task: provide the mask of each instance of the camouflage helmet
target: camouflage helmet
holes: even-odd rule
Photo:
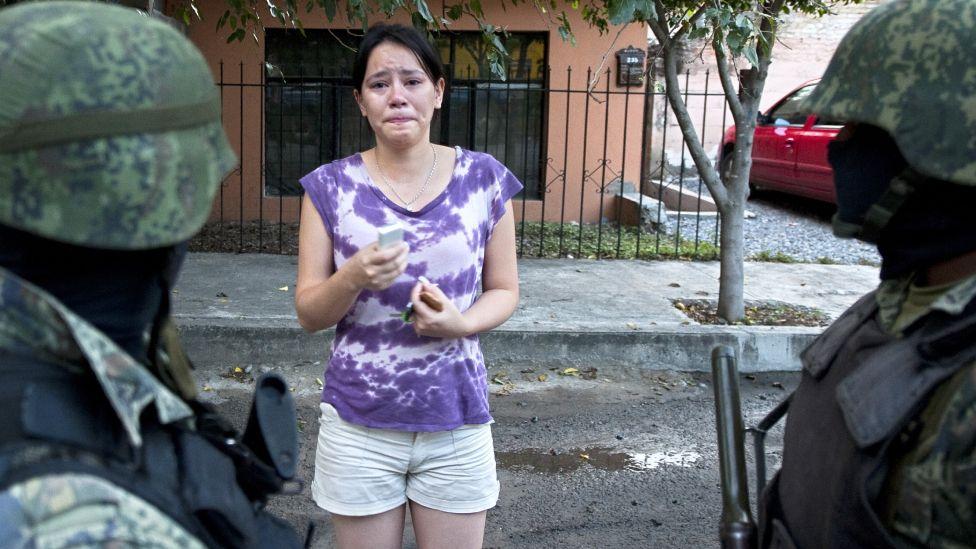
[[[41,1],[0,9],[0,224],[59,241],[88,247],[129,250],[163,247],[186,240],[198,230],[209,215],[217,185],[236,163],[220,121],[219,95],[209,69],[200,52],[177,29],[130,8],[78,1]]]
[[[827,118],[874,125],[886,131],[895,141],[908,163],[924,176],[966,185],[976,185],[976,0],[895,0],[875,8],[859,20],[840,43],[820,83],[806,101],[807,108]]]

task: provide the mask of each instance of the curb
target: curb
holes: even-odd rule
[[[596,367],[601,371],[624,377],[640,376],[642,372],[662,370],[711,372],[710,353],[714,345],[730,345],[738,352],[740,373],[800,370],[799,354],[823,331],[819,328],[739,327],[717,326],[680,326],[672,329],[662,328],[652,331],[608,332],[531,331],[498,329],[481,336],[482,348],[488,367],[494,369],[513,366],[530,367]],[[244,325],[238,322],[224,324],[187,318],[176,318],[184,345],[199,371],[222,371],[232,364],[272,365],[326,360],[334,334],[334,329],[308,335],[300,327],[278,323]]]

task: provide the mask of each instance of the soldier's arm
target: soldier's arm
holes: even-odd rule
[[[923,425],[918,441],[917,458],[902,465],[900,472],[889,526],[898,534],[927,547],[969,547],[976,538],[976,362],[954,376],[946,385],[945,404],[940,415],[931,419],[929,426]],[[936,391],[928,408],[938,406],[941,395]]]

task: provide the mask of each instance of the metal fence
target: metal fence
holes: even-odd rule
[[[671,257],[717,258],[719,220],[703,182],[697,175],[668,104],[663,80],[658,80],[652,63],[643,87],[614,87],[612,71],[546,71],[544,81],[490,81],[456,78],[449,82],[444,104],[432,122],[432,140],[492,154],[517,175],[526,187],[513,201],[517,220],[517,241],[519,257],[644,258]],[[190,246],[197,251],[296,253],[302,189],[297,180],[320,165],[372,147],[372,134],[355,104],[349,79],[304,74],[288,79],[268,76],[266,65],[248,68],[240,64],[232,68],[220,64],[219,85],[227,134],[240,154],[240,164],[221,185],[211,219]],[[722,90],[708,91],[709,74],[705,72],[701,90],[690,90],[691,74],[685,72],[682,93],[705,147],[716,150],[728,117]],[[611,113],[624,113],[622,121]]]

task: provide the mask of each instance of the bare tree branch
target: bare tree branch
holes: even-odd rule
[[[587,95],[591,96],[592,99],[599,103],[603,103],[594,96],[592,92],[599,80],[602,69],[614,46],[622,33],[629,25],[628,23],[621,26],[616,35],[604,53],[591,81],[588,83],[587,90]]]
[[[702,146],[680,91],[680,85],[677,78],[676,53],[670,48],[665,50],[665,68],[666,94],[682,134],[685,144],[687,145],[697,169],[716,203],[724,209],[729,200],[729,194],[722,184],[715,169]]]
[[[776,18],[782,10],[785,0],[773,0],[762,3],[761,11],[765,16],[760,24],[760,36],[765,37],[769,46],[757,48],[757,54],[759,63],[757,79],[755,83],[757,86],[749,91],[754,94],[752,99],[757,101],[761,97],[772,55],[773,44],[775,43],[776,35]]]
[[[655,4],[656,26],[652,24],[650,25],[660,45],[665,48],[669,48],[671,43],[670,26],[665,15],[666,9],[661,0],[655,0]],[[649,25],[652,22],[648,21]]]
[[[335,39],[337,43],[344,48],[352,52],[356,52],[357,49],[345,43],[340,37],[336,35],[332,28],[327,28],[328,33]]]
[[[713,37],[712,44],[716,59],[719,77],[730,109],[736,124],[741,125],[744,121],[746,117],[742,104],[739,99],[736,88],[729,71],[728,57],[720,36],[717,34]]]

